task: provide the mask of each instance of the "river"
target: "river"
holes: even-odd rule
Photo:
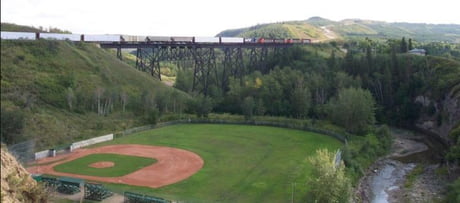
[[[414,202],[435,200],[441,198],[441,193],[445,190],[444,177],[439,177],[438,173],[440,165],[440,156],[435,149],[436,145],[429,141],[426,136],[403,130],[392,128],[392,134],[394,141],[390,153],[386,156],[376,161],[367,172],[365,176],[361,179],[356,191],[356,196],[363,202],[381,203],[398,202]],[[419,165],[419,172],[409,184],[407,181],[407,175],[411,173]]]

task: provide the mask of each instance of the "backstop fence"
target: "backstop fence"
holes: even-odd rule
[[[35,149],[36,141],[35,139],[31,139],[31,140],[26,141],[12,145],[7,146],[9,152],[22,164],[32,161],[35,159],[34,152],[35,154]]]

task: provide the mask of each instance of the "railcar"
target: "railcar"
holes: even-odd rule
[[[145,42],[149,41],[146,39],[149,37],[145,36],[141,36],[125,35],[120,35],[119,37],[122,43],[123,42]]]
[[[81,37],[81,41],[90,42],[120,42],[120,35],[99,35],[92,34],[88,35],[82,35]]]
[[[230,37],[220,37],[220,43],[244,43],[245,38],[244,40],[244,38]]]
[[[221,40],[221,38],[217,37],[195,37],[195,43],[222,43]]]
[[[167,43],[171,42],[171,37],[163,36],[147,36],[146,39],[148,43]]]
[[[36,33],[26,32],[10,32],[2,31],[1,34],[1,39],[16,40],[35,40],[36,38]]]
[[[65,40],[76,41],[80,41],[81,39],[81,35],[77,34],[70,34],[52,33],[40,33],[39,35],[39,39],[59,40]]]
[[[172,43],[182,44],[195,43],[195,37],[186,37],[178,36],[174,36],[170,38]]]

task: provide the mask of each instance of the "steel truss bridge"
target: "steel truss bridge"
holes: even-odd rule
[[[164,61],[182,63],[189,63],[188,67],[193,67],[193,80],[192,91],[198,91],[206,95],[208,91],[211,76],[215,79],[218,86],[224,90],[227,86],[229,77],[239,78],[241,80],[244,75],[257,70],[263,73],[268,72],[267,67],[267,59],[272,56],[279,54],[284,49],[294,45],[291,43],[186,43],[182,44],[174,43],[147,43],[143,42],[131,43],[127,43],[99,42],[101,48],[108,48],[117,49],[117,57],[122,60],[122,49],[136,50],[136,68],[149,73],[153,76],[161,80],[161,71],[160,62]],[[218,64],[221,68],[220,71],[217,70]],[[246,69],[244,63],[249,64]]]

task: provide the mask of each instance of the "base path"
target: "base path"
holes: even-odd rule
[[[71,153],[43,159],[36,162],[44,165],[34,166],[26,169],[31,173],[40,174],[47,174],[59,176],[67,176],[89,180],[112,183],[125,184],[137,186],[144,186],[156,188],[175,183],[188,178],[194,174],[203,167],[204,161],[196,154],[192,152],[180,149],[168,147],[141,145],[128,144],[124,145],[111,145],[88,149],[78,149]],[[157,162],[127,175],[118,177],[101,177],[66,173],[54,171],[53,167],[60,164],[71,161],[90,154],[97,154],[100,153],[108,153],[153,158],[157,160]]]

